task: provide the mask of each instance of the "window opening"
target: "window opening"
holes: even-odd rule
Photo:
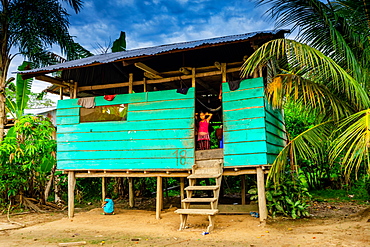
[[[98,106],[94,108],[80,108],[80,123],[87,122],[96,122],[117,121],[127,121],[127,115],[128,105],[126,104],[120,104],[120,105]]]

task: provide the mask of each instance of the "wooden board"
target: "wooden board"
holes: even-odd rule
[[[180,94],[173,90],[133,94],[129,95],[117,95],[113,101],[105,101],[102,96],[95,99],[96,106],[128,103],[128,112],[127,121],[79,123],[79,108],[76,99],[67,100],[58,102],[58,108],[57,155],[58,169],[189,169],[194,163],[194,89],[190,88],[186,95]]]
[[[242,80],[238,90],[230,91],[227,83],[223,83],[223,106],[224,128],[224,166],[253,165],[261,165],[266,164],[267,160],[266,156],[267,148],[266,139],[264,97],[263,82],[262,78]]]

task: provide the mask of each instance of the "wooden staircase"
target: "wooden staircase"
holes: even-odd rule
[[[182,208],[174,212],[180,214],[180,230],[184,229],[187,221],[188,215],[207,215],[209,220],[209,224],[207,228],[207,232],[211,231],[214,227],[214,219],[215,215],[219,212],[217,208],[218,204],[219,195],[222,178],[223,166],[223,159],[211,159],[207,160],[202,160],[196,161],[196,163],[192,168],[192,174],[187,177],[189,180],[189,186],[185,188],[187,198],[182,201]],[[193,197],[196,191],[203,191],[208,192],[212,191],[212,196],[206,197]],[[199,185],[199,182],[205,179],[215,179],[215,185]],[[209,209],[196,208],[197,204],[191,204],[193,203],[209,203]],[[192,208],[189,207],[192,205]]]

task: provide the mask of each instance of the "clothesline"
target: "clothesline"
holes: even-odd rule
[[[220,110],[222,106],[220,106],[214,109],[207,106],[203,103],[197,98],[196,98],[199,103],[201,104],[210,111],[215,112],[215,111],[219,111]]]

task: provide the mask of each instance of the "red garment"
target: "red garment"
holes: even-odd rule
[[[112,101],[116,96],[117,95],[106,95],[105,94],[104,99],[108,101]]]
[[[209,122],[205,120],[206,121],[200,121],[199,123],[199,127],[198,132],[201,132],[208,133]]]

